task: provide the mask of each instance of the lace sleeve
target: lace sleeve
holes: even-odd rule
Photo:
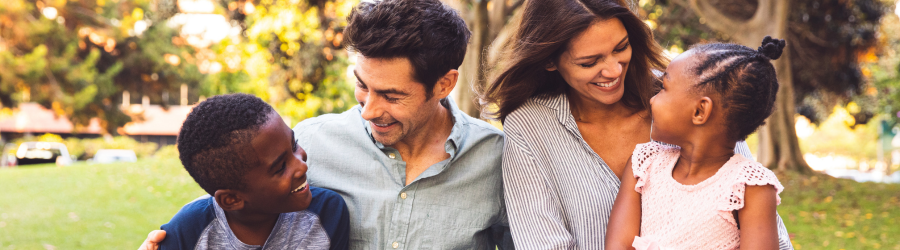
[[[721,213],[726,220],[736,225],[731,211],[740,210],[744,205],[744,198],[747,185],[751,185],[758,186],[771,185],[776,188],[776,204],[780,204],[781,200],[780,195],[784,188],[773,172],[756,161],[746,160],[740,163],[740,169],[731,185],[730,191],[725,193],[720,206]]]
[[[662,150],[661,145],[654,142],[647,142],[649,143],[638,144],[633,153],[631,161],[634,178],[636,178],[637,182],[635,186],[635,191],[642,194],[642,190],[645,184],[648,172],[654,157]]]

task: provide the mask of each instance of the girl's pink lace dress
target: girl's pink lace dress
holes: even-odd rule
[[[632,245],[638,249],[740,249],[740,232],[731,211],[741,209],[744,204],[744,193],[746,185],[773,185],[779,193],[784,189],[773,172],[756,162],[736,154],[713,176],[695,185],[682,185],[672,178],[672,170],[680,155],[680,149],[653,142],[638,145],[632,157],[633,176],[638,179],[634,190],[641,194],[641,232]],[[777,201],[780,205],[780,197],[776,196]]]

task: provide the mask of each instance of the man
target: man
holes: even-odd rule
[[[362,2],[350,15],[345,33],[350,47],[358,52],[355,96],[360,105],[340,114],[329,114],[303,121],[294,128],[298,144],[308,152],[310,185],[331,189],[343,196],[351,213],[350,249],[419,249],[428,248],[479,249],[512,248],[505,212],[500,168],[503,139],[502,132],[484,122],[466,115],[447,97],[455,86],[470,34],[464,22],[454,10],[437,0],[386,0],[377,2]],[[143,246],[151,249],[161,236],[153,232]]]

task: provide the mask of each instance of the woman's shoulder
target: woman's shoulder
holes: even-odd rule
[[[507,116],[504,123],[504,128],[508,125],[514,125],[525,123],[533,123],[533,122],[550,120],[556,118],[557,109],[554,104],[555,97],[550,95],[539,95],[528,99],[519,107]]]

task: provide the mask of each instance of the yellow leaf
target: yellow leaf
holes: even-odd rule
[[[142,20],[144,16],[144,13],[142,9],[140,8],[136,8],[133,10],[132,17],[133,19],[138,20]]]
[[[826,197],[824,201],[825,203],[829,203],[832,202],[833,198],[832,196],[827,196],[829,197]]]

